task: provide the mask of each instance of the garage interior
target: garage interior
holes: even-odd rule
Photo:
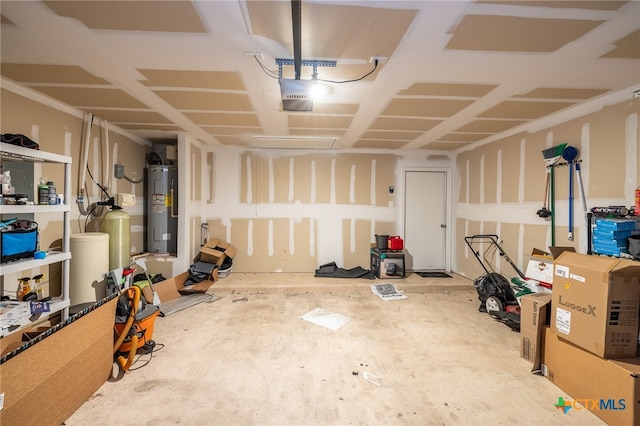
[[[508,278],[527,278],[534,251],[550,252],[557,247],[582,255],[587,269],[615,261],[626,281],[639,285],[638,262],[629,246],[616,246],[616,256],[593,247],[595,219],[636,223],[639,187],[640,1],[244,1],[1,1],[0,128],[3,135],[21,135],[37,143],[40,151],[70,165],[68,177],[59,163],[18,164],[3,157],[3,190],[2,221],[22,216],[37,221],[39,249],[69,252],[68,262],[21,269],[2,263],[2,297],[17,298],[21,277],[44,275],[43,293],[63,303],[60,311],[1,334],[2,356],[14,350],[21,333],[78,319],[0,364],[3,422],[38,423],[18,409],[45,392],[49,402],[31,414],[54,425],[173,423],[200,424],[506,424],[629,424],[640,421],[636,383],[622,409],[613,389],[625,387],[612,374],[592,375],[610,386],[602,389],[589,382],[564,384],[561,372],[532,374],[531,362],[521,357],[522,334],[478,309],[477,279],[492,269]],[[149,274],[176,280],[191,269],[210,240],[233,248],[231,270],[211,277],[206,301],[154,320],[157,351],[140,356],[119,381],[107,381],[111,373],[97,367],[67,383],[87,383],[78,394],[60,389],[74,362],[92,363],[89,355],[113,358],[112,326],[100,333],[67,362],[42,362],[42,378],[10,384],[8,368],[48,344],[54,357],[69,352],[64,342],[116,303],[82,309],[108,296],[72,276],[77,263],[89,264],[96,278],[143,258]],[[317,277],[317,271],[331,263],[344,270],[371,269],[378,235],[401,238],[402,273],[385,279]],[[126,234],[118,238],[121,260],[74,247],[74,237],[102,234],[112,212],[126,214]],[[638,355],[599,353],[569,339],[547,345],[570,351],[576,346],[607,368],[631,369]],[[342,328],[332,331],[299,318],[317,307],[351,318]],[[40,178],[56,185],[62,207],[37,210]],[[552,317],[537,332],[543,341],[563,327],[550,284],[546,306]],[[371,284],[393,283],[408,299],[382,301],[372,292]],[[472,248],[465,237],[494,234],[508,259],[486,241]],[[8,203],[20,192],[36,205],[30,216]],[[154,171],[163,172],[163,188],[154,187]],[[418,272],[443,272],[444,278],[421,277]],[[312,99],[311,88],[325,89],[324,97]],[[587,408],[595,400],[606,402],[599,410]],[[590,390],[588,395],[572,393],[571,386]],[[552,268],[564,258],[545,257]],[[631,321],[638,327],[638,301]]]

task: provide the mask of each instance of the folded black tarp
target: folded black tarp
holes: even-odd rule
[[[335,262],[333,262],[320,266],[315,272],[315,277],[344,278],[364,278],[373,280],[375,277],[374,273],[359,266],[351,269],[338,268]]]

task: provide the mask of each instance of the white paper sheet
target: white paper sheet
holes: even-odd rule
[[[315,324],[320,325],[329,329],[333,330],[337,330],[343,326],[352,319],[347,316],[329,311],[322,308],[317,308],[299,317],[302,319]]]

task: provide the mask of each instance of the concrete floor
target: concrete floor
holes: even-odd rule
[[[570,410],[566,415],[553,406],[564,393],[543,377],[530,373],[531,364],[519,358],[519,334],[478,311],[477,294],[470,280],[456,276],[450,279],[422,278],[413,273],[404,280],[371,281],[363,279],[314,278],[311,274],[231,274],[211,287],[209,292],[221,298],[213,302],[200,304],[156,320],[153,338],[162,349],[140,358],[119,382],[107,382],[65,422],[66,426],[93,425],[253,425],[375,425],[524,424],[528,425],[561,424],[587,425],[605,424],[587,410]],[[302,320],[300,316],[318,307],[350,317],[351,321],[336,331]],[[385,302],[370,292],[371,283],[393,282],[409,299]],[[365,381],[365,373],[380,377],[378,385]]]

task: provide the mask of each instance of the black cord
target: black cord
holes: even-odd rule
[[[338,81],[321,79],[317,79],[317,81],[319,81],[331,83],[340,83],[338,84],[345,83],[356,82],[362,80],[373,73],[377,68],[378,64],[378,60],[376,59],[374,63],[374,67],[371,71],[359,78],[350,80]]]
[[[318,81],[324,82],[340,84],[360,81],[372,74],[377,68],[379,61],[378,59],[374,60],[374,65],[373,69],[366,74],[356,79],[346,80],[340,81],[323,79],[317,78],[313,80]],[[260,66],[266,75],[272,78],[278,79],[278,75],[274,71],[267,69],[261,61],[254,54],[254,58]]]
[[[160,344],[156,343],[151,351],[150,351],[146,353],[138,354],[137,353],[136,358],[129,369],[129,371],[133,371],[138,370],[148,365],[153,357],[153,354],[158,351],[164,348],[164,344]],[[145,355],[149,355],[149,359],[145,360],[143,364],[136,367],[137,368],[131,368],[135,365],[141,360],[139,359]]]
[[[104,187],[99,183],[95,180],[87,164],[87,171],[92,180],[103,192],[106,196],[108,198],[110,198],[110,196]]]
[[[90,209],[86,216],[84,229],[86,233],[89,217],[90,219],[91,215],[95,209],[99,207],[96,203],[91,209]]]

